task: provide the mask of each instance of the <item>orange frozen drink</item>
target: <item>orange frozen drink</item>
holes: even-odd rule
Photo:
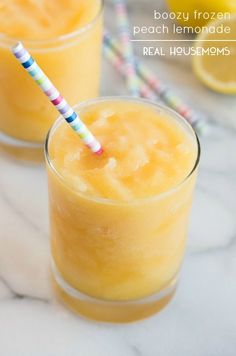
[[[44,95],[27,74],[19,65],[12,56],[10,48],[17,40],[21,40],[56,86],[63,94],[71,105],[83,100],[97,96],[99,84],[102,31],[102,0],[59,0],[55,1],[39,0],[27,0],[23,2],[19,0],[0,0],[0,64],[1,70],[0,79],[1,83],[0,88],[0,123],[1,137],[12,138],[25,142],[42,143],[49,128],[57,115],[55,109],[49,105]]]
[[[133,320],[145,317],[162,308],[170,299],[174,291],[185,248],[188,218],[191,206],[199,154],[198,141],[192,129],[187,122],[168,109],[143,100],[120,98],[104,98],[82,104],[77,107],[77,112],[103,146],[105,152],[100,156],[94,155],[80,140],[77,134],[61,118],[55,123],[49,134],[46,145],[46,154],[48,171],[51,232],[51,245],[53,261],[53,273],[57,292],[64,303],[79,313],[94,319],[117,322]]]

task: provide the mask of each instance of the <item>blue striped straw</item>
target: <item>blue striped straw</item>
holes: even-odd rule
[[[55,87],[39,66],[27,50],[23,47],[22,43],[18,42],[17,44],[12,47],[12,51],[15,57],[38,85],[51,102],[59,112],[65,119],[72,129],[77,132],[79,136],[86,146],[90,148],[93,152],[99,155],[103,152],[102,146],[99,142],[88,129],[79,117],[78,115],[71,107],[64,98]]]

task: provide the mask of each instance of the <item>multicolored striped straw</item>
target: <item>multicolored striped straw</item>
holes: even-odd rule
[[[17,44],[12,47],[12,52],[15,57],[38,85],[51,102],[59,112],[65,119],[72,129],[77,132],[79,136],[86,146],[90,148],[92,152],[98,155],[102,153],[103,149],[101,145],[81,120],[76,112],[72,109],[64,98],[55,87],[39,66],[29,53],[19,41]]]
[[[103,51],[105,56],[111,63],[120,74],[124,77],[126,77],[125,65],[123,59],[119,56],[117,55],[115,51],[104,42]],[[159,100],[158,96],[151,90],[149,86],[144,83],[143,82],[139,77],[137,77],[138,85],[139,85],[140,95],[145,98],[155,101]]]
[[[205,134],[208,130],[208,124],[205,118],[201,115],[197,113],[193,110],[187,105],[175,94],[154,75],[147,67],[136,58],[135,59],[135,63],[139,79],[139,83],[146,83],[151,89],[154,93],[162,99],[165,104],[177,112],[187,120],[196,130],[200,134]],[[122,53],[119,45],[119,41],[109,34],[107,30],[104,33],[104,46],[109,47],[113,52],[113,56],[121,58],[122,62]]]
[[[130,40],[130,34],[129,23],[126,4],[124,0],[113,0],[114,2],[119,32],[121,53],[125,63],[125,71],[127,83],[128,88],[132,96],[139,96],[139,88],[135,66],[135,64],[132,44]]]

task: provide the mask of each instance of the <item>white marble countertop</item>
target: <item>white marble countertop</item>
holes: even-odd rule
[[[236,356],[236,183],[236,108],[235,97],[226,97],[212,92],[201,85],[192,73],[188,59],[165,60],[156,57],[145,59],[150,66],[185,98],[214,119],[209,136],[201,139],[202,149],[202,157],[191,222],[188,247],[179,287],[173,301],[160,313],[144,321],[126,325],[101,324],[85,320],[72,314],[54,300],[50,287],[48,267],[49,263],[49,245],[48,236],[46,175],[43,166],[32,167],[12,161],[3,156],[0,157],[0,326],[0,355],[5,356],[122,356]],[[104,72],[102,90],[103,94],[120,94],[125,93],[124,83],[108,63],[104,61]],[[148,19],[150,11],[163,5],[161,1],[134,1],[129,1],[133,22]],[[111,5],[108,1],[107,8],[107,20],[112,22]]]

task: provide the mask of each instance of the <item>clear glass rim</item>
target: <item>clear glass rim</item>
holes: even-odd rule
[[[103,13],[104,7],[104,1],[106,0],[100,0],[100,7],[98,12],[94,18],[84,25],[75,30],[75,31],[67,33],[66,34],[55,37],[48,39],[37,39],[35,40],[16,38],[9,36],[5,35],[4,33],[0,33],[0,44],[9,43],[14,43],[18,41],[23,41],[25,46],[30,50],[33,48],[35,51],[35,46],[39,46],[39,49],[44,49],[44,45],[45,46],[45,50],[49,49],[46,46],[51,44],[57,42],[60,44],[55,47],[62,45],[65,41],[70,40],[76,37],[85,33],[95,26],[95,25],[100,18]]]
[[[192,168],[189,173],[185,176],[183,180],[176,185],[172,187],[168,190],[157,194],[145,197],[131,199],[133,200],[123,201],[113,199],[91,196],[76,189],[68,184],[65,177],[57,170],[50,158],[49,150],[50,138],[62,121],[66,120],[61,116],[56,120],[48,132],[45,142],[44,149],[45,158],[46,162],[50,168],[63,184],[77,195],[84,199],[97,203],[111,205],[122,205],[126,206],[160,200],[180,189],[182,185],[188,181],[188,180],[196,170],[199,164],[200,157],[201,153],[200,143],[198,137],[196,133],[190,124],[181,116],[173,110],[165,106],[150,100],[145,99],[141,98],[137,98],[126,96],[104,96],[102,97],[88,100],[80,103],[74,106],[74,109],[78,111],[90,105],[103,102],[111,101],[121,101],[143,103],[147,105],[164,111],[169,114],[184,126],[190,131],[196,144],[197,154]]]

